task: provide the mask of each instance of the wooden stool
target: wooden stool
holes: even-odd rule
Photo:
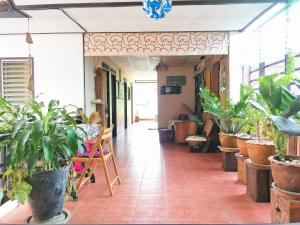
[[[246,160],[246,175],[247,193],[251,198],[257,202],[270,202],[270,190],[273,179],[271,173],[271,166],[269,165],[261,165],[255,164],[249,159]]]
[[[271,195],[272,219],[272,223],[287,223],[300,222],[300,193],[289,192],[284,190],[280,189],[273,183],[272,186]]]
[[[238,169],[237,167],[238,173],[238,180],[242,182],[244,184],[246,184],[246,159],[248,159],[248,157],[241,155],[243,154],[237,153],[235,155],[237,159],[237,165]]]
[[[219,146],[218,146],[219,148],[222,152],[222,167],[224,171],[229,172],[236,172],[237,170],[237,159],[235,155],[239,150],[238,148],[226,148]]]

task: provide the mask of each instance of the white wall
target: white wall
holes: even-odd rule
[[[186,113],[185,107],[182,107],[182,103],[184,103],[190,108],[194,111],[195,105],[195,89],[194,70],[194,66],[182,66],[180,67],[171,67],[166,71],[162,71],[158,72],[157,78],[158,104],[158,127],[161,128],[167,127],[168,122],[169,120],[178,118],[178,115],[182,113]],[[186,75],[187,80],[187,84],[184,86],[182,86],[182,90],[181,94],[177,95],[162,95],[158,92],[160,92],[160,87],[166,84],[166,76],[171,75]]]
[[[73,104],[79,107],[84,107],[84,88],[83,55],[83,42],[81,34],[47,34],[43,35],[33,35],[33,44],[31,48],[31,54],[34,59],[34,83],[35,95],[42,93],[39,99],[47,102],[51,99],[56,99],[60,100],[62,104]],[[28,57],[28,46],[25,41],[25,35],[8,35],[10,36],[0,35],[0,58],[13,57]]]
[[[242,82],[242,74],[243,56],[243,52],[242,54],[243,48],[243,44],[245,44],[243,41],[243,34],[241,33],[235,33],[231,32],[230,35],[229,57],[229,75],[230,73],[229,84],[230,90],[229,95],[233,100],[235,102],[239,100],[240,85]]]

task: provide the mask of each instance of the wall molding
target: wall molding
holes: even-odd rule
[[[164,32],[142,33],[136,32],[138,33],[88,33],[84,34],[84,56],[100,56],[133,55],[205,55],[228,54],[229,44],[229,32]]]

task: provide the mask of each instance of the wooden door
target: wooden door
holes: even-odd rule
[[[210,88],[213,93],[218,97],[220,96],[219,92],[220,88],[219,90],[219,85],[220,81],[219,83],[220,66],[220,62],[217,62],[213,64],[212,69],[210,83]]]

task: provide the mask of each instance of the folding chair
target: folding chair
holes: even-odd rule
[[[207,120],[205,123],[203,130],[203,136],[196,135],[187,137],[185,140],[185,141],[189,143],[191,147],[194,147],[199,145],[203,143],[205,143],[203,148],[202,152],[207,152],[212,139],[211,140],[211,135],[213,128],[213,121],[211,120]]]
[[[120,185],[121,182],[117,167],[115,158],[111,141],[112,135],[113,125],[109,128],[104,128],[100,129],[96,141],[93,145],[93,147],[90,153],[79,154],[75,157],[72,158],[72,162],[81,162],[85,165],[80,177],[76,186],[78,192],[80,189],[91,177],[97,164],[103,163],[103,167],[107,184],[109,188],[110,195],[113,196],[113,191],[112,187],[117,180]],[[111,158],[112,160],[113,166],[116,176],[112,182],[108,172],[107,163]]]

